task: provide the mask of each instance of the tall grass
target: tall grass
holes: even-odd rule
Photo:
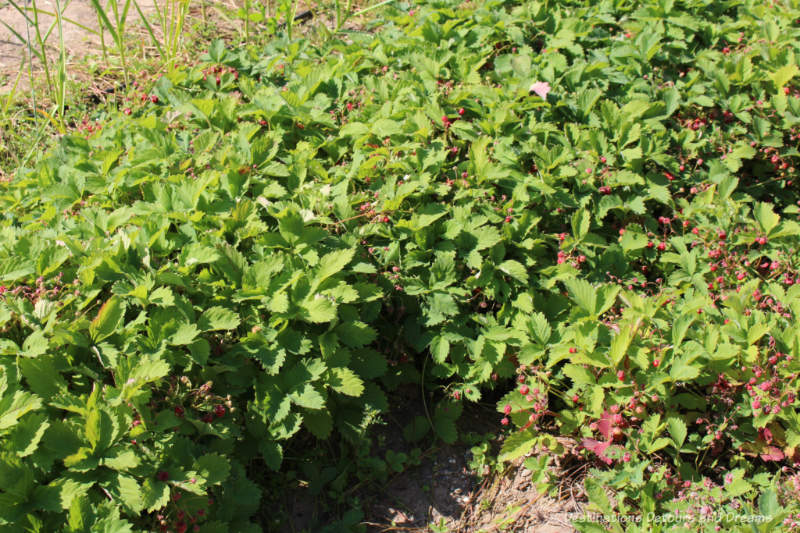
[[[137,0],[132,0],[143,24],[167,69],[171,69],[174,65],[176,59],[182,51],[185,26],[190,6],[190,0],[164,0],[160,5],[158,0],[153,0],[158,24],[160,28],[160,40],[158,33],[142,10]]]
[[[256,29],[266,31],[271,35],[281,29],[285,30],[287,37],[291,40],[294,34],[295,20],[299,3],[295,0],[263,0],[243,0],[244,5],[235,12],[236,18],[242,21],[241,33],[245,43],[249,43],[252,31],[252,23],[261,24]],[[322,23],[318,26],[324,38],[329,38],[344,30],[345,24],[349,19],[363,15],[394,2],[396,0],[384,0],[360,9],[354,9],[354,3],[360,3],[359,0],[333,0],[333,3],[310,3],[308,8],[315,12],[332,11],[334,22],[333,28],[326,28]]]
[[[63,15],[73,0],[55,0],[55,12],[41,9],[36,0],[5,0],[5,4],[19,13],[25,21],[25,31],[12,27],[6,20],[0,22],[25,48],[27,55],[21,64],[26,64],[30,81],[30,102],[34,114],[19,113],[19,88],[23,73],[21,68],[9,93],[0,102],[0,126],[4,131],[5,139],[12,139],[20,154],[12,158],[24,165],[36,151],[39,142],[49,127],[61,133],[65,132],[69,101],[68,51],[64,39],[65,25],[71,25],[99,38],[104,65],[117,61],[127,87],[131,77],[130,66],[135,50],[129,45],[132,41],[129,29],[130,15],[134,10],[159,56],[153,70],[172,69],[186,47],[191,7],[199,2],[202,22],[206,22],[206,0],[152,0],[155,13],[148,13],[142,0],[89,0],[97,18],[98,29],[88,27]],[[242,39],[245,43],[262,42],[283,29],[290,40],[294,37],[298,0],[239,0],[241,6],[233,14]],[[326,28],[318,21],[322,38],[329,38],[343,29],[350,18],[366,14],[395,1],[384,0],[358,10],[352,7],[365,0],[328,0],[324,3],[308,3],[317,15],[320,11],[332,13],[334,20],[333,28]],[[221,2],[216,3],[212,0],[211,7],[230,22],[230,13]],[[20,121],[33,121],[33,128],[19,128]],[[21,156],[21,147],[25,147],[25,156]],[[38,75],[33,66],[40,70]]]
[[[107,0],[106,6],[102,6],[99,0],[90,0],[91,4],[97,13],[101,31],[105,30],[110,34],[115,44],[123,72],[123,76],[126,86],[129,81],[129,76],[127,58],[126,35],[125,30],[128,17],[133,0],[125,0],[122,4],[117,0]],[[104,39],[100,41],[103,48],[104,57],[108,57],[105,48],[105,43]]]
[[[64,130],[63,116],[66,103],[66,92],[68,80],[66,61],[66,48],[64,44],[64,23],[70,23],[93,35],[98,32],[62,15],[72,0],[67,0],[62,4],[61,0],[56,0],[56,12],[50,12],[37,7],[36,0],[32,0],[30,6],[26,6],[17,0],[8,0],[8,5],[20,13],[26,23],[26,33],[24,37],[6,22],[0,20],[0,24],[7,28],[27,49],[31,94],[35,114],[39,112],[55,124],[60,132]],[[54,109],[49,113],[36,107],[35,83],[32,67],[34,56],[42,66],[46,84],[48,100],[54,104]],[[47,42],[55,29],[57,32],[58,44],[56,48],[58,56],[54,63],[51,59]],[[42,15],[53,17],[53,20],[45,30]]]
[[[64,130],[64,112],[66,96],[66,86],[67,82],[66,69],[66,49],[64,41],[63,20],[63,15],[60,0],[55,0],[56,4],[56,20],[58,29],[59,45],[59,52],[56,75],[57,75],[56,85],[57,91],[56,105],[58,106],[58,116],[60,123],[62,134]]]

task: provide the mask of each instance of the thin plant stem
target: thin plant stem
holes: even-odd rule
[[[59,52],[58,75],[57,97],[58,115],[60,123],[60,130],[64,134],[64,113],[66,94],[66,49],[64,39],[63,25],[61,16],[62,10],[60,0],[56,0],[56,10],[59,38]]]
[[[118,33],[119,41],[118,46],[120,53],[120,58],[122,65],[126,87],[129,81],[125,44],[124,33],[125,22],[130,4],[130,0],[128,0],[126,3],[121,16],[117,18],[118,24]],[[112,3],[116,6],[116,2]],[[116,15],[116,8],[115,13]]]
[[[28,16],[25,17],[26,25],[27,39],[26,39],[28,50],[28,66],[29,80],[31,91],[32,103],[33,107],[34,121],[36,117],[36,111],[37,107],[36,96],[33,86],[34,84],[33,79],[32,66],[33,58],[31,42],[30,35],[30,26]]]
[[[40,58],[42,62],[45,73],[45,78],[48,85],[48,90],[52,93],[54,89],[54,85],[50,71],[49,64],[46,54],[46,45],[41,35],[39,20],[39,13],[36,7],[36,1],[32,0],[33,10],[33,26],[34,28],[38,46],[41,54]],[[33,80],[30,81],[33,85]]]
[[[104,36],[105,32],[103,29],[103,25],[99,13],[97,13],[98,25],[100,29],[99,33],[104,64],[107,65],[109,64],[106,45]]]
[[[161,28],[162,39],[159,39],[153,27],[147,19],[136,0],[127,0],[133,1],[133,5],[140,15],[151,40],[161,56],[167,69],[171,70],[181,50],[183,33],[189,8],[189,0],[165,0],[164,4],[159,4],[157,0],[154,0],[158,24]]]
[[[30,149],[25,156],[18,166],[17,171],[18,171],[24,167],[33,155],[36,150],[41,150],[39,143],[44,133],[45,129],[47,125],[47,121],[45,120],[40,127],[35,139],[32,143]]]
[[[245,27],[245,44],[249,44],[249,32],[250,10],[250,0],[245,0],[245,19],[244,23]]]
[[[145,16],[138,3],[136,0],[134,0],[134,6],[139,14],[141,19],[144,24],[153,44],[156,48],[161,56],[166,56],[165,52],[161,45],[161,43],[155,34],[155,31]],[[156,7],[160,22],[161,23],[160,13],[157,2],[153,1]]]
[[[290,42],[292,39],[292,34],[294,19],[296,13],[297,3],[293,0],[288,0],[289,8],[286,15],[287,21],[286,19],[287,36]]]
[[[353,13],[353,16],[359,16],[394,2],[394,0],[385,0],[377,4],[373,5]]]
[[[22,63],[21,65],[18,74],[14,83],[10,90],[10,92],[6,95],[4,104],[1,115],[4,116],[8,113],[11,103],[14,99],[20,81],[24,71]]]

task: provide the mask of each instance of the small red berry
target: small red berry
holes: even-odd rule
[[[159,100],[158,96],[154,95],[151,95],[150,97],[150,101],[155,104],[159,102]]]
[[[158,472],[156,476],[157,480],[164,482],[165,482],[169,479],[169,475],[166,471],[162,470]]]
[[[504,414],[509,415],[512,409],[512,408],[510,404],[506,404],[503,409]]]
[[[529,389],[528,385],[524,384],[520,386],[519,390],[520,394],[525,395],[527,395],[529,391]]]

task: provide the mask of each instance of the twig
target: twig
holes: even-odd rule
[[[543,496],[543,493],[537,493],[536,497],[530,500],[517,511],[513,516],[509,525],[513,525],[522,515],[526,511]],[[500,528],[500,524],[493,524],[487,531],[494,531]]]
[[[395,526],[386,526],[386,524],[383,524],[371,522],[362,522],[359,524],[370,526],[382,528],[381,533],[392,531],[421,531],[425,529],[417,527]]]
[[[113,497],[112,496],[105,488],[101,486],[100,488],[103,493],[107,496],[110,501],[113,501]]]

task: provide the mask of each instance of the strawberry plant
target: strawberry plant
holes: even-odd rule
[[[800,190],[797,181],[800,99],[796,83],[800,11],[787,3],[725,2],[646,2],[635,5],[488,1],[468,8],[450,1],[422,2],[411,10],[393,7],[382,31],[323,42],[279,39],[264,50],[230,50],[217,41],[197,65],[170,73],[110,115],[76,127],[34,165],[3,184],[0,253],[0,476],[0,527],[5,530],[256,531],[271,527],[258,518],[265,478],[281,476],[288,450],[327,439],[361,451],[399,386],[423,383],[434,403],[405,427],[409,441],[431,434],[449,444],[459,439],[458,420],[465,403],[498,399],[497,431],[506,435],[499,459],[512,460],[535,450],[573,454],[594,469],[584,485],[587,499],[603,515],[642,517],[638,523],[576,521],[580,530],[668,528],[663,514],[679,513],[686,528],[746,528],[737,517],[760,514],[763,528],[797,528],[800,444],[798,409]],[[579,445],[569,453],[555,436],[571,438]],[[386,463],[398,470],[407,458],[391,454]],[[725,511],[724,521],[699,520]],[[525,463],[546,469],[548,460]]]

